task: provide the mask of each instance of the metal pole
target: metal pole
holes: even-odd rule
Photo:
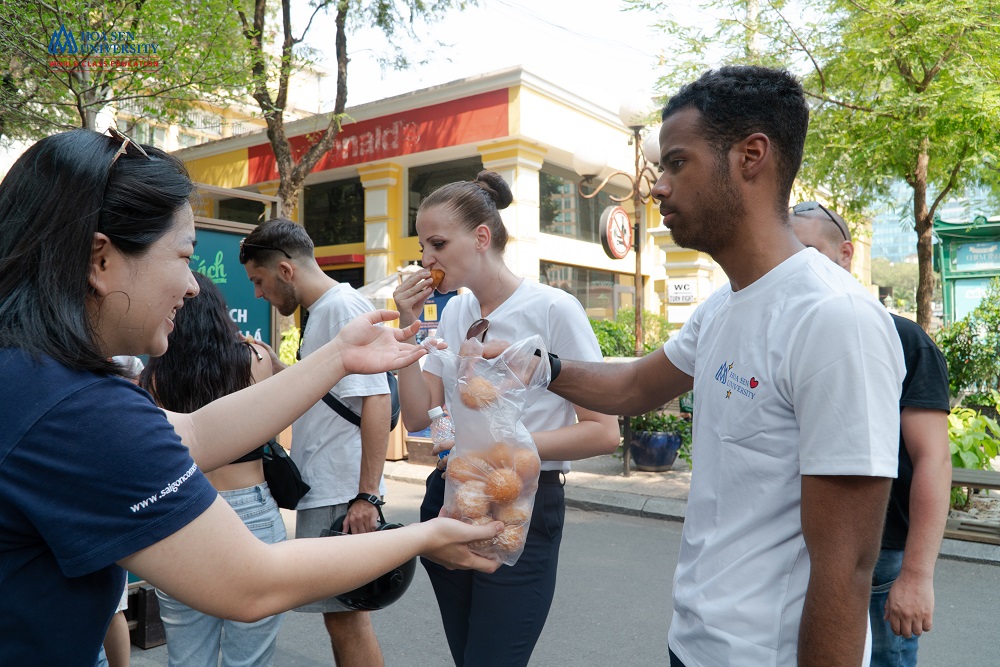
[[[642,320],[643,302],[643,284],[641,268],[642,236],[643,227],[642,212],[643,205],[640,185],[642,177],[640,128],[634,128],[635,162],[635,177],[633,183],[633,198],[635,219],[633,245],[636,259],[635,275],[635,357],[641,357],[644,353]]]

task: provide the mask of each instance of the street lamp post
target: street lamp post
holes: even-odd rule
[[[580,196],[587,199],[595,198],[615,176],[622,176],[628,180],[631,188],[626,196],[618,197],[609,194],[609,198],[616,203],[632,199],[635,219],[631,227],[631,245],[635,255],[634,294],[635,320],[635,337],[634,356],[641,357],[644,353],[642,316],[643,312],[643,283],[641,262],[644,234],[643,208],[651,200],[651,190],[657,178],[652,166],[659,162],[659,150],[658,137],[655,132],[648,133],[644,141],[641,136],[646,121],[649,97],[622,103],[619,114],[623,124],[633,133],[628,143],[634,146],[634,170],[632,174],[617,170],[609,174],[590,194],[583,192],[583,185],[591,183],[605,168],[606,160],[592,152],[595,148],[590,145],[576,152],[573,162],[574,170],[584,178],[576,187]],[[629,444],[631,436],[630,422],[626,415],[624,422],[623,473],[627,478],[630,474],[630,457]]]
[[[634,146],[634,172],[630,174],[620,170],[613,171],[589,194],[583,191],[583,185],[591,183],[604,168],[604,159],[580,150],[574,157],[574,168],[584,179],[576,186],[581,197],[588,199],[596,197],[614,177],[621,176],[628,180],[631,189],[626,196],[618,197],[608,194],[611,200],[617,202],[632,200],[635,219],[632,226],[632,246],[635,256],[634,292],[635,320],[635,342],[634,353],[636,357],[644,355],[642,318],[643,302],[643,285],[641,261],[644,233],[643,208],[651,200],[651,190],[657,178],[651,166],[657,163],[659,158],[658,136],[650,132],[643,141],[641,135],[647,114],[644,104],[649,104],[640,100],[623,103],[620,109],[619,115],[623,123],[633,134],[628,143]]]

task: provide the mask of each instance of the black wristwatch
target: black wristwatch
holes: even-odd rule
[[[556,354],[549,352],[548,354],[550,365],[550,379],[549,384],[555,381],[561,370],[561,362],[559,358]]]
[[[561,362],[557,354],[549,352],[547,354],[550,365],[550,377],[549,384],[555,381],[561,370]],[[541,349],[535,349],[534,356],[541,357]]]
[[[373,494],[359,493],[356,497],[347,502],[349,507],[354,503],[358,501],[365,501],[376,507],[380,507],[386,503],[377,496]]]

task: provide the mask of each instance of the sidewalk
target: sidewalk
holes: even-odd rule
[[[572,472],[566,476],[566,505],[587,511],[599,511],[683,522],[685,516],[691,472],[684,462],[678,460],[672,470],[665,472],[643,472],[633,470],[628,478],[624,477],[621,460],[609,455],[572,462]],[[1000,546],[960,540],[945,539],[940,554],[943,558],[1000,564]],[[431,470],[429,466],[411,464],[406,461],[386,461],[384,471],[386,478],[423,485]]]

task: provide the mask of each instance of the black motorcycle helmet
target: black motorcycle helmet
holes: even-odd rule
[[[334,597],[349,609],[356,611],[373,611],[385,608],[400,598],[405,593],[413,579],[416,567],[415,557],[379,577],[349,592]],[[334,520],[328,535],[346,535],[342,532],[345,516],[341,516]],[[379,512],[379,524],[376,530],[380,531],[403,527],[398,523],[385,523],[380,507]]]

